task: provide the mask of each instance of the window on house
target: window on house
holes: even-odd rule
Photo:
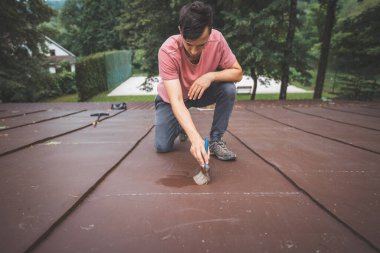
[[[52,49],[50,51],[50,56],[55,56],[55,51],[56,50]]]

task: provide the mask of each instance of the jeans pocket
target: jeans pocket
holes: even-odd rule
[[[157,95],[155,99],[155,109],[157,109],[157,108],[160,104],[165,103],[159,95]]]

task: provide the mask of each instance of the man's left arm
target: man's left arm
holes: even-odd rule
[[[238,61],[234,61],[236,62],[229,68],[222,70],[223,71],[209,72],[207,73],[198,78],[193,84],[189,90],[188,94],[189,98],[190,99],[194,100],[195,99],[200,99],[205,91],[211,84],[213,82],[239,82],[242,78],[242,69]]]

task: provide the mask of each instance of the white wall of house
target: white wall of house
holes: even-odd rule
[[[58,46],[51,43],[47,42],[49,50],[50,56],[54,56],[52,55],[59,56],[66,56],[69,54],[63,50],[59,47]],[[55,53],[52,53],[53,52]]]
[[[56,73],[56,68],[54,66],[50,66],[49,68],[49,72],[52,74]]]
[[[46,44],[48,48],[48,54],[47,56],[57,57],[68,56],[74,58],[75,58],[75,55],[58,44],[58,43],[47,37],[46,38]],[[51,66],[50,64],[49,71],[51,73],[56,73],[56,67],[53,63]],[[70,60],[71,64],[71,72],[75,72],[75,63]]]

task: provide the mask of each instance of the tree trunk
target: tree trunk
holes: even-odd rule
[[[254,85],[250,100],[255,100],[255,98],[257,87],[258,78],[256,73],[255,72],[255,68],[253,67],[251,67],[251,76],[254,82]]]
[[[296,19],[297,7],[297,0],[290,0],[289,21],[288,34],[287,32],[286,44],[284,52],[284,57],[282,65],[282,69],[281,86],[279,98],[281,100],[285,100],[286,96],[287,88],[289,80],[289,63],[291,59],[290,59],[292,54],[293,40],[295,32]]]
[[[313,99],[321,99],[322,95],[325,76],[326,71],[327,67],[329,53],[331,37],[335,19],[335,15],[336,5],[338,0],[329,0],[327,8],[327,12],[325,22],[324,30],[322,40],[320,56],[319,61],[317,77],[314,92]]]

